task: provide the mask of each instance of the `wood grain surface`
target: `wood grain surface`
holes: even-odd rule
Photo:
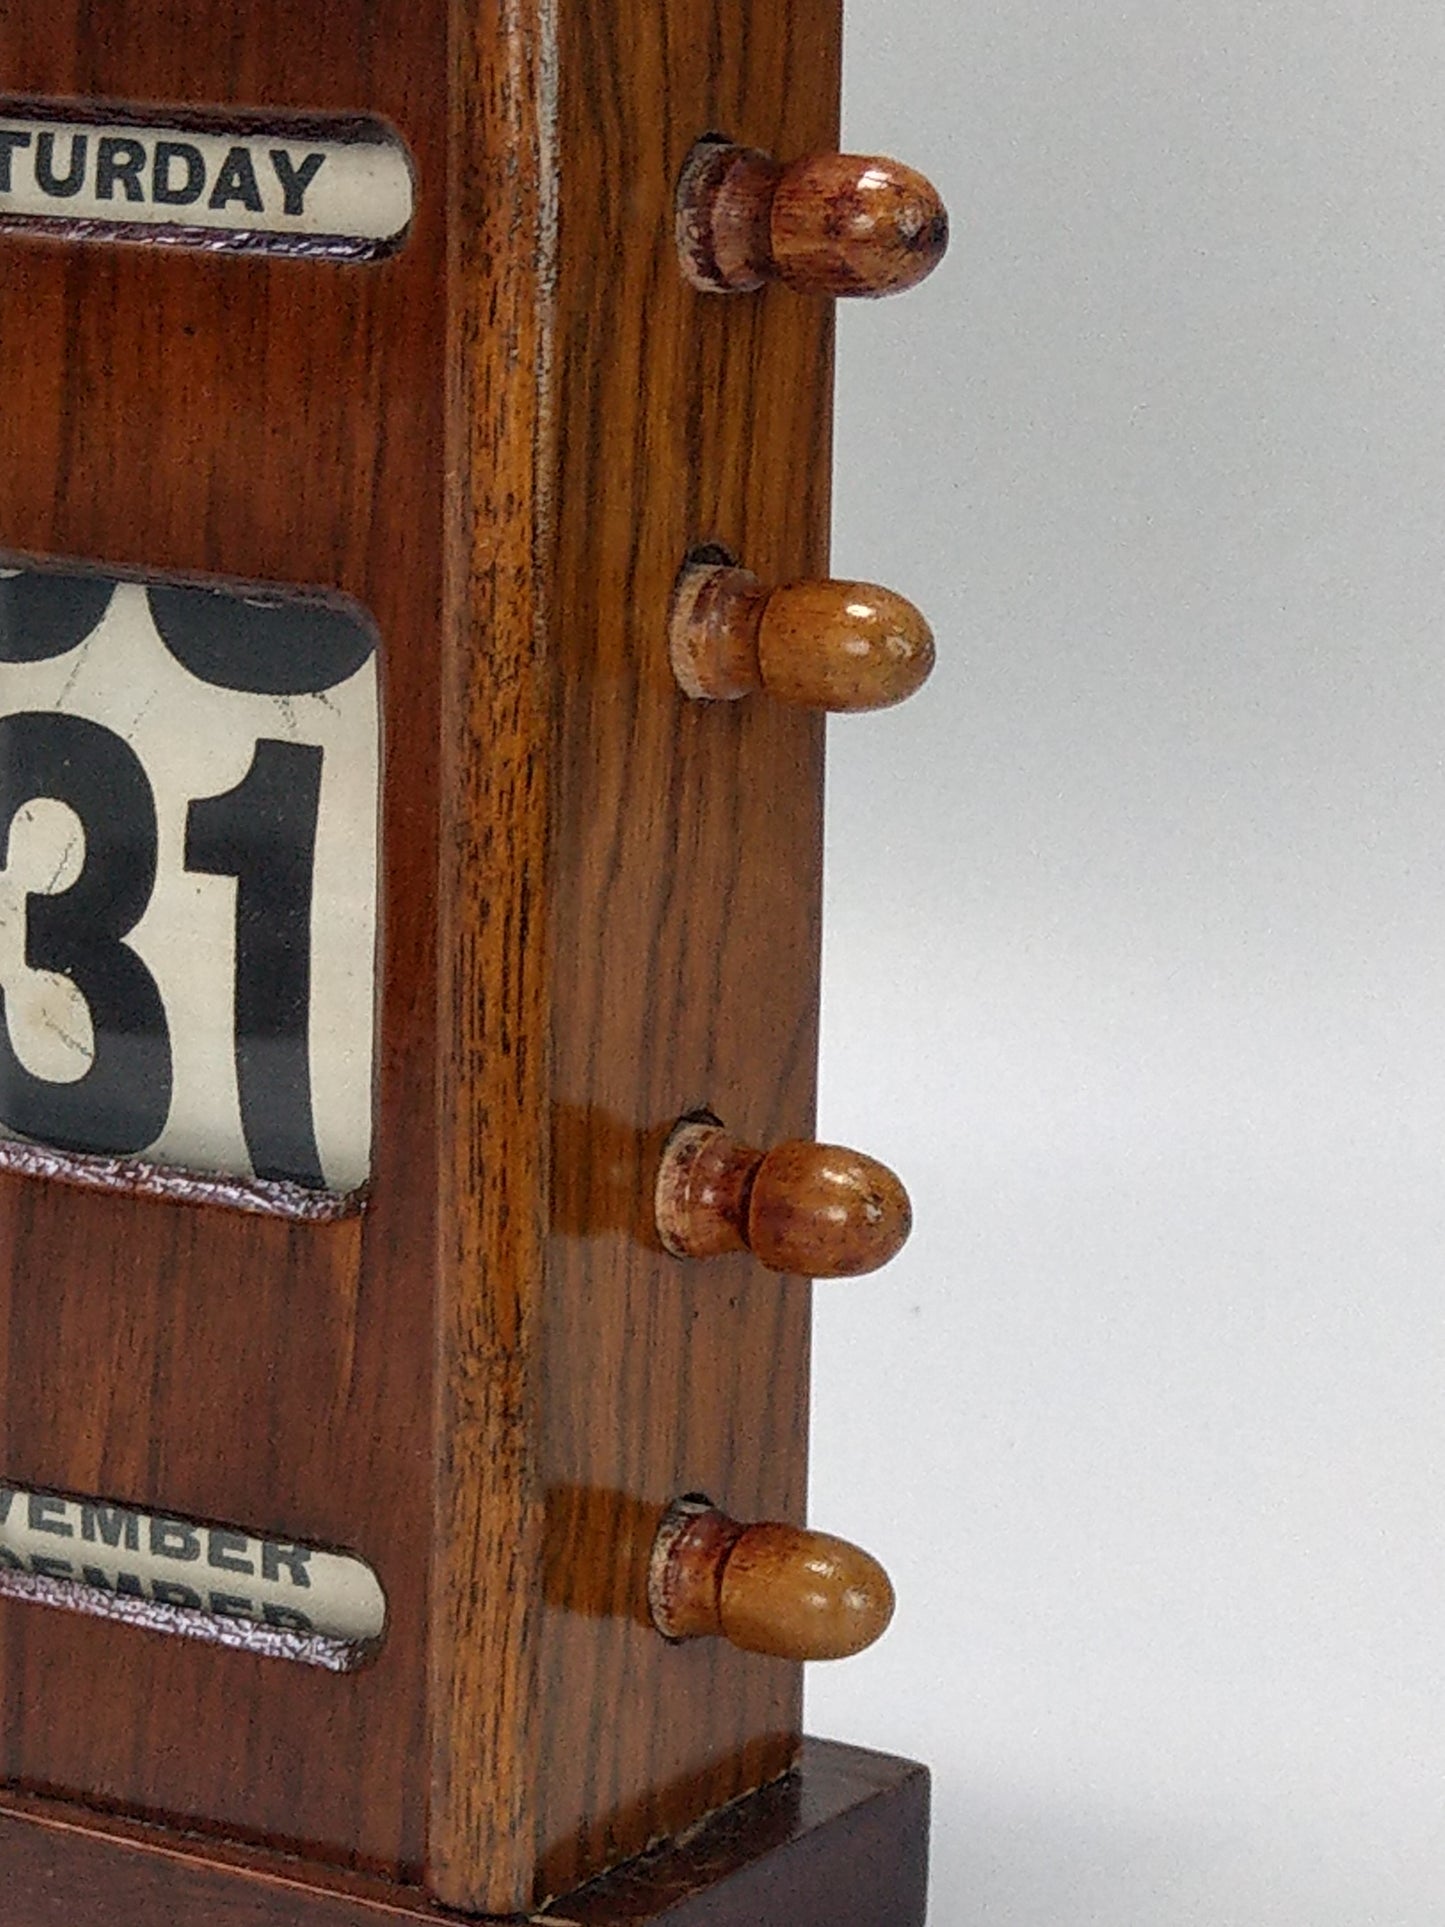
[[[540,1381],[549,1198],[550,813],[553,791],[548,559],[554,539],[549,469],[554,431],[550,374],[555,262],[555,129],[547,92],[551,18],[535,0],[452,5],[448,199],[456,213],[449,230],[447,579],[441,760],[440,1078],[442,1107],[437,1332],[436,1528],[431,1579],[431,1803],[426,1875],[433,1892],[456,1906],[513,1910],[534,1897],[536,1808],[546,1735],[537,1704],[537,1641],[543,1561],[545,1474],[540,1458]]]
[[[672,185],[696,136],[712,129],[786,155],[836,143],[839,0],[449,0],[259,0],[235,14],[170,0],[11,0],[0,19],[0,83],[9,94],[379,114],[408,140],[419,170],[418,222],[402,254],[368,266],[4,239],[0,328],[26,370],[0,394],[0,549],[132,567],[344,590],[373,611],[383,636],[384,886],[375,1181],[363,1218],[313,1226],[0,1174],[0,1478],[173,1510],[360,1553],[387,1587],[392,1630],[374,1666],[346,1678],[0,1602],[0,1776],[12,1785],[420,1883],[458,1908],[522,1912],[785,1771],[798,1747],[800,1674],[712,1642],[670,1647],[647,1623],[645,1570],[655,1525],[678,1493],[703,1492],[741,1518],[803,1516],[809,1292],[740,1256],[697,1267],[663,1256],[649,1222],[654,1165],[670,1125],[704,1105],[759,1143],[810,1131],[816,1043],[822,729],[817,717],[771,705],[690,705],[667,662],[667,605],[685,555],[719,542],[780,582],[826,568],[832,323],[828,308],[779,290],[734,301],[687,288],[672,247]]]
[[[371,609],[382,632],[386,858],[375,1181],[366,1217],[332,1225],[289,1224],[223,1208],[86,1193],[19,1175],[1,1178],[0,1478],[209,1518],[357,1552],[375,1566],[391,1603],[391,1634],[375,1666],[347,1679],[7,1601],[0,1610],[0,1775],[14,1783],[389,1870],[420,1870],[426,1839],[426,1590],[430,1549],[436,1185],[437,744],[441,685],[446,205],[438,191],[423,196],[410,246],[385,265],[353,266],[8,237],[0,245],[0,332],[25,372],[0,392],[0,548],[114,565],[342,589]],[[404,130],[427,182],[445,174],[446,22],[439,0],[260,1],[230,16],[177,0],[15,0],[0,14],[0,71],[9,94],[382,114]]]
[[[918,1766],[853,1749],[810,1741],[796,1772],[693,1830],[686,1842],[662,1848],[533,1916],[535,1927],[857,1927],[921,1927],[925,1914],[928,1835],[928,1774]],[[104,1822],[56,1803],[22,1796],[0,1801],[0,1864],[7,1870],[6,1927],[346,1927],[403,1927],[403,1923],[455,1923],[464,1917],[429,1904],[419,1891],[364,1875],[315,1869],[271,1853],[189,1841],[132,1823]]]
[[[823,731],[820,718],[770,705],[695,705],[678,691],[666,647],[672,587],[693,548],[719,543],[778,581],[825,572],[831,472],[832,310],[785,292],[740,300],[695,293],[678,272],[672,190],[695,139],[714,130],[791,154],[837,143],[840,0],[641,0],[629,6],[567,5],[560,12],[557,562],[553,600],[557,800],[553,882],[554,1222],[541,1377],[548,1558],[534,1706],[545,1730],[537,1816],[541,1891],[554,1892],[781,1772],[794,1758],[800,1724],[801,1671],[712,1641],[671,1648],[649,1626],[645,1588],[652,1537],[671,1499],[700,1491],[740,1518],[801,1519],[805,1503],[810,1288],[770,1276],[745,1255],[694,1266],[661,1254],[652,1222],[653,1175],[670,1125],[703,1107],[758,1144],[812,1132],[816,1067]]]

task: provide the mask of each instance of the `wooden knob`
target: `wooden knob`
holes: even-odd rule
[[[805,1141],[789,1141],[766,1153],[742,1143],[713,1120],[685,1120],[672,1134],[664,1152],[656,1190],[656,1224],[665,1249],[677,1257],[708,1258],[746,1249],[772,1271],[816,1278],[855,1276],[872,1272],[891,1260],[904,1245],[913,1225],[910,1202],[901,1182],[887,1167],[852,1150]]]
[[[885,709],[915,694],[931,673],[935,660],[934,635],[920,612],[906,599],[875,585],[836,581],[807,581],[769,589],[747,570],[725,564],[703,563],[685,568],[674,597],[670,626],[670,654],[678,684],[693,699],[735,700],[760,690],[785,703],[836,713]]]
[[[719,1636],[741,1650],[797,1662],[851,1657],[877,1642],[891,1621],[896,1601],[886,1571],[866,1553],[841,1539],[782,1523],[741,1524],[703,1501],[684,1500],[671,1507],[656,1540],[649,1574],[649,1603],[656,1628],[672,1640]]]
[[[818,153],[784,166],[758,150],[711,139],[695,146],[680,178],[677,205],[678,244],[686,278],[701,291],[724,293],[750,292],[775,279],[802,293],[824,296],[876,296],[903,291],[922,281],[943,259],[949,240],[948,215],[935,188],[920,174],[899,162],[882,158]]]

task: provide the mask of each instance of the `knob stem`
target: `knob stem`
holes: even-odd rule
[[[763,152],[721,141],[702,141],[693,149],[679,182],[677,205],[677,242],[686,278],[703,293],[750,293],[762,288],[774,274],[770,227],[772,203],[784,169]]]
[[[740,1142],[714,1120],[684,1120],[674,1131],[665,1148],[656,1188],[656,1216],[659,1235],[666,1250],[674,1256],[701,1259],[722,1256],[749,1249],[748,1212],[750,1193],[764,1155],[761,1150]]]
[[[733,701],[763,690],[760,655],[760,633],[770,594],[760,580],[748,570],[730,565],[701,564],[685,568],[674,598],[670,626],[670,654],[678,684],[689,698]]]

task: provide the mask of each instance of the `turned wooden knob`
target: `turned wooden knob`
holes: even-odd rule
[[[824,296],[879,296],[908,289],[922,281],[942,260],[949,240],[948,215],[935,188],[915,170],[888,158],[817,154],[783,165],[757,150],[712,139],[696,145],[679,181],[677,208],[678,245],[686,278],[701,291],[724,293],[748,293],[775,279],[802,293]]]
[[[719,1636],[741,1650],[797,1662],[851,1657],[877,1642],[890,1623],[895,1604],[892,1586],[882,1566],[859,1548],[828,1535],[781,1523],[742,1524],[702,1501],[684,1500],[671,1507],[655,1542],[649,1577],[649,1603],[656,1628],[672,1640]]]
[[[935,661],[934,637],[922,614],[906,599],[875,585],[836,581],[806,581],[770,589],[747,570],[725,564],[703,563],[686,568],[677,586],[670,621],[670,654],[678,685],[693,699],[735,700],[759,690],[782,702],[830,712],[855,712],[885,709],[913,695],[930,675]]]
[[[656,1190],[656,1222],[664,1248],[677,1257],[708,1258],[746,1249],[772,1271],[816,1278],[855,1276],[874,1271],[896,1256],[912,1229],[911,1205],[901,1182],[887,1167],[852,1150],[806,1141],[789,1141],[766,1153],[742,1143],[713,1120],[687,1120],[672,1133],[664,1152]]]

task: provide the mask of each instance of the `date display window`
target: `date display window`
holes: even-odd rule
[[[165,1170],[343,1195],[365,1184],[371,1157],[379,784],[377,636],[356,605],[264,590],[240,591],[156,580],[124,580],[0,560],[0,1138],[92,1160],[133,1160]]]

